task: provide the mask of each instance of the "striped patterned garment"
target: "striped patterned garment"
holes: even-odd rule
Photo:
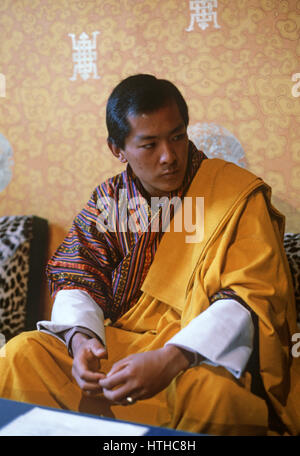
[[[68,234],[47,265],[46,272],[49,280],[50,292],[53,298],[60,289],[80,289],[86,291],[102,309],[105,317],[114,322],[132,306],[136,303],[141,294],[140,289],[150,267],[163,234],[162,226],[166,221],[162,218],[172,216],[173,206],[170,207],[170,215],[160,207],[153,217],[153,207],[150,202],[150,195],[146,193],[141,184],[128,165],[125,171],[107,180],[95,189],[88,202],[82,210],[75,218]],[[186,175],[182,187],[177,191],[172,193],[167,201],[175,196],[184,197],[203,159],[208,158],[190,142],[189,147],[189,157]]]

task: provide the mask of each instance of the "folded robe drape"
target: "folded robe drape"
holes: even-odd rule
[[[138,402],[131,407],[112,406],[99,398],[84,398],[71,375],[71,360],[62,342],[49,335],[36,332],[21,335],[12,340],[6,347],[6,357],[0,358],[0,396],[74,410],[89,411],[119,418],[199,432],[224,435],[265,434],[269,425],[269,401],[283,424],[282,430],[289,434],[300,433],[299,404],[299,392],[298,359],[292,359],[290,353],[291,336],[296,330],[296,317],[292,286],[287,263],[282,246],[283,218],[269,203],[270,189],[258,178],[236,166],[216,159],[204,161],[186,196],[203,196],[205,205],[204,238],[200,243],[187,244],[185,236],[191,233],[170,231],[165,233],[143,286],[143,294],[138,302],[113,325],[106,328],[106,333],[109,358],[101,363],[101,370],[107,373],[114,362],[130,354],[162,347],[172,336],[209,306],[209,297],[222,288],[233,288],[258,317],[260,375],[266,392],[267,401],[251,392],[251,375],[247,371],[238,381],[224,368],[204,364],[179,374],[163,392],[148,400]]]
[[[203,195],[205,203],[204,236],[201,243],[185,244],[185,232],[176,233],[172,229],[163,238],[159,249],[142,288],[144,292],[168,304],[181,314],[181,326],[185,326],[196,316],[207,308],[209,304],[208,298],[220,289],[229,287],[237,293],[258,317],[259,361],[259,370],[267,398],[290,434],[300,434],[300,358],[291,358],[291,343],[292,335],[297,332],[294,292],[287,259],[283,248],[284,218],[270,203],[271,189],[264,182],[251,173],[225,161],[216,159],[204,161],[189,190],[189,196]],[[164,282],[169,286],[163,287]]]

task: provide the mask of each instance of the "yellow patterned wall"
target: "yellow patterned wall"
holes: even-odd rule
[[[299,231],[300,193],[300,98],[293,75],[300,72],[300,0],[218,0],[216,9],[218,29],[212,20],[203,31],[196,22],[193,30],[188,32],[191,16],[189,0],[0,0],[0,73],[5,76],[6,88],[5,97],[0,95],[0,131],[11,143],[14,153],[13,179],[0,194],[0,215],[36,214],[49,220],[51,232],[49,255],[53,252],[69,227],[74,216],[81,208],[96,185],[122,169],[106,148],[105,109],[106,99],[115,84],[128,75],[140,72],[147,72],[174,81],[186,97],[190,108],[191,125],[200,122],[214,123],[227,129],[242,143],[249,169],[264,178],[273,188],[274,202],[287,217],[287,231]],[[100,32],[96,38],[96,79],[92,73],[86,81],[78,73],[75,81],[71,80],[74,67],[71,34],[75,34],[76,40],[84,32],[91,38],[94,31]],[[45,313],[49,311],[47,303]]]

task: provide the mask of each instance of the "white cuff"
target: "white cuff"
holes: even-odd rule
[[[88,329],[92,331],[106,344],[104,323],[104,315],[102,310],[90,295],[86,292],[81,290],[73,289],[61,290],[57,293],[52,310],[51,321],[39,321],[36,328],[40,331],[47,332],[64,341],[59,334],[76,326],[80,326]]]
[[[206,359],[202,362],[216,366],[219,365],[223,366],[237,378],[241,376],[246,366],[253,349],[253,344],[254,328],[250,312],[238,302],[232,299],[220,299],[207,308],[206,310],[196,317],[164,345],[173,344],[188,350],[199,353]]]

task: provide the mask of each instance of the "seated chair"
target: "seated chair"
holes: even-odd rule
[[[45,274],[45,266],[47,254],[48,236],[48,224],[47,220],[34,216],[5,216],[0,218],[0,322],[1,346],[11,338],[25,330],[29,330],[36,329],[36,323],[41,317],[43,287]]]

